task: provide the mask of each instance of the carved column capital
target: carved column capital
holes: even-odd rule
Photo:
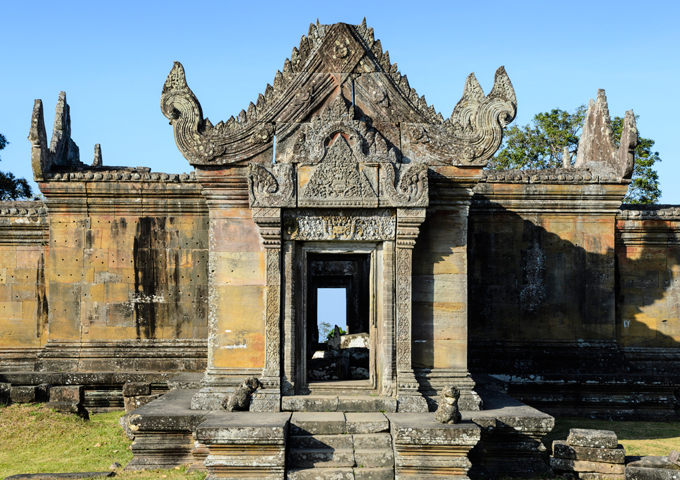
[[[281,208],[252,208],[252,213],[253,219],[259,228],[260,234],[263,239],[263,244],[266,249],[281,249]]]
[[[424,222],[426,215],[426,208],[399,208],[397,211],[397,248],[403,248],[412,249],[414,246],[419,233],[419,227]]]

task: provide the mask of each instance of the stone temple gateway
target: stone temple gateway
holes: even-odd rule
[[[92,166],[84,165],[70,131],[70,107],[60,94],[52,140],[48,145],[41,100],[36,100],[30,132],[33,170],[46,201],[2,203],[0,222],[0,380],[12,391],[39,395],[51,385],[83,385],[81,402],[92,411],[121,408],[123,384],[147,382],[134,398],[159,398],[129,414],[128,425],[135,439],[131,469],[189,463],[217,478],[322,478],[333,473],[350,478],[464,478],[469,473],[525,475],[547,472],[539,439],[554,426],[553,418],[527,404],[555,413],[676,419],[680,382],[677,373],[679,331],[676,277],[680,263],[677,234],[680,215],[675,207],[621,207],[633,170],[637,133],[633,112],[627,112],[620,146],[614,143],[604,91],[591,101],[575,166],[543,171],[490,171],[483,169],[501,144],[504,127],[516,117],[517,99],[504,67],[497,69],[492,90],[486,95],[472,73],[466,80],[460,100],[447,120],[410,86],[365,23],[313,25],[257,100],[237,116],[213,125],[204,115],[181,64],[176,61],[162,88],[161,109],[172,125],[177,146],[194,170],[191,174],[152,173],[146,167],[104,167],[98,145]],[[347,367],[343,375],[318,375],[319,364],[335,369],[355,347],[326,352],[317,325],[318,291],[330,287],[346,289],[348,334],[362,338],[361,369]],[[439,425],[431,413],[446,386],[459,388],[463,423]],[[249,412],[225,412],[221,405],[250,376],[262,384],[252,396]]]

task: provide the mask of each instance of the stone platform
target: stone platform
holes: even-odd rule
[[[343,402],[341,397],[322,398],[288,397],[282,406],[289,405],[288,411],[274,413],[191,410],[191,399],[197,389],[171,390],[162,397],[132,412],[127,416],[130,432],[135,436],[132,448],[134,457],[125,469],[168,468],[189,463],[192,470],[207,470],[209,479],[228,478],[287,478],[301,480],[316,478],[361,478],[378,480],[397,478],[467,478],[467,472],[490,476],[497,474],[526,476],[550,472],[543,460],[541,438],[555,426],[553,418],[498,392],[481,391],[486,410],[463,413],[463,423],[446,426],[436,422],[432,413],[397,413],[385,406],[390,404],[391,397],[354,397],[351,403]],[[326,401],[335,406],[333,411],[321,410]],[[367,412],[353,410],[367,405],[377,410]]]

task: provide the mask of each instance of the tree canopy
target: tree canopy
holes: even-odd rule
[[[555,168],[563,166],[563,156],[569,154],[569,164],[574,164],[587,108],[583,105],[572,112],[556,109],[535,115],[531,123],[523,126],[513,126],[506,129],[503,143],[500,150],[490,162],[487,168],[498,169],[536,169]],[[635,165],[631,183],[623,203],[646,204],[656,204],[661,194],[658,175],[653,165],[661,160],[659,153],[653,151],[654,140],[640,136],[635,152]],[[623,117],[613,117],[612,127],[617,145],[620,140],[623,126]]]
[[[32,190],[27,180],[23,178],[17,178],[10,172],[0,172],[0,201],[15,200],[30,199],[32,196]],[[8,143],[9,143],[4,135],[0,134],[0,150],[4,149]]]

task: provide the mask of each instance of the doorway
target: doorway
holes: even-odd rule
[[[311,388],[316,383],[338,382],[369,383],[371,378],[371,313],[371,254],[334,254],[310,252],[307,258],[307,303],[305,327],[306,333],[306,381]]]

